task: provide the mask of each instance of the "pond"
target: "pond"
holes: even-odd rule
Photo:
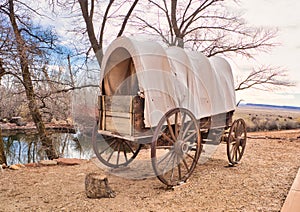
[[[37,135],[33,134],[14,134],[16,135],[3,136],[4,149],[4,153],[7,161],[7,165],[17,164],[19,163],[23,164],[37,162],[41,160],[47,159],[45,153],[42,149],[42,146]],[[90,159],[94,154],[92,147],[91,141],[91,137],[87,135],[80,134],[60,133],[52,133],[51,136],[54,145],[60,157],[71,158]]]

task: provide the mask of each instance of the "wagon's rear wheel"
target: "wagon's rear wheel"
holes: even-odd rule
[[[241,159],[244,153],[245,148],[246,146],[247,134],[245,121],[242,119],[238,119],[233,122],[228,135],[227,144],[227,154],[229,162],[229,165],[233,166],[234,165],[238,163]]]
[[[111,137],[109,136],[105,136],[98,133],[98,126],[97,124],[94,128],[92,137],[93,149],[98,159],[105,165],[112,168],[116,168],[120,167],[125,166],[132,162],[139,152],[141,148],[140,144],[133,143],[124,139]]]
[[[176,108],[167,112],[161,119],[156,129],[152,140],[151,151],[152,165],[156,175],[160,181],[169,186],[174,186],[179,185],[188,179],[194,170],[200,155],[201,149],[201,140],[199,128],[197,120],[189,110],[181,108]]]

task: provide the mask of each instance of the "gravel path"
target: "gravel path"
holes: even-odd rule
[[[117,177],[113,175],[108,175],[110,185],[116,193],[116,198],[96,199],[89,199],[85,197],[84,182],[86,174],[92,172],[102,172],[93,161],[88,161],[76,166],[62,166],[27,168],[15,171],[6,169],[0,174],[0,211],[276,211],[280,210],[300,165],[300,130],[294,131],[259,133],[250,134],[244,156],[239,166],[229,168],[227,164],[226,145],[220,144],[212,159],[205,163],[197,166],[193,174],[187,183],[172,190],[166,190],[164,185],[156,178],[141,180],[133,180]]]

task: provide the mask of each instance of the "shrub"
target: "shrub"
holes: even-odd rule
[[[297,122],[288,120],[286,123],[286,127],[287,131],[289,129],[296,129],[298,125]]]
[[[279,130],[279,127],[278,122],[277,122],[274,120],[269,120],[266,124],[265,126],[265,130],[271,131],[274,130]]]

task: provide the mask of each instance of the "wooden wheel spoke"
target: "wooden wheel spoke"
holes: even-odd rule
[[[112,144],[113,146],[116,142],[116,140],[113,141],[113,142],[108,145],[105,149],[100,152],[100,154],[102,154],[110,148],[112,148]]]
[[[122,149],[126,163],[128,161],[126,149],[126,145],[125,147],[126,142],[125,142],[120,143],[122,144],[123,149]]]
[[[235,139],[233,135],[230,135],[229,138],[230,143],[232,143]]]
[[[195,134],[196,136],[197,131],[196,130],[193,132],[187,137],[182,140],[186,141],[190,141],[188,140],[193,137]]]
[[[173,129],[170,122],[168,118],[167,119],[167,123],[169,131],[173,140],[176,141],[177,140],[174,133]]]
[[[126,163],[128,160],[126,150],[124,148],[124,156]]]
[[[244,124],[243,126],[242,122],[238,122],[237,130],[239,138],[240,136],[241,138],[244,134]]]
[[[157,149],[164,149],[173,150],[174,148],[174,146],[157,146]]]
[[[186,117],[186,113],[183,113],[183,116],[181,121],[181,125],[178,137],[178,139],[181,139],[183,135],[184,122],[185,122]]]
[[[120,153],[121,149],[121,145],[124,145],[120,142],[119,142],[118,146],[118,150],[117,153],[118,151],[117,155],[117,159],[116,164],[119,165]]]
[[[237,156],[238,154],[238,147],[235,147],[235,152],[234,150],[235,155],[235,159],[234,162],[237,162],[238,158]]]
[[[233,159],[234,151],[234,147],[233,145],[230,151],[230,154]]]
[[[169,156],[172,154],[173,154],[174,151],[168,151],[163,157],[158,160],[157,165],[158,165],[162,162]]]
[[[189,171],[190,170],[186,160],[183,158],[183,163],[187,171],[188,173]]]
[[[109,162],[114,152],[113,150],[112,150],[109,156],[106,161]]]
[[[124,142],[131,152],[132,153],[134,154],[135,152],[132,148],[128,143],[129,142],[125,141]],[[126,149],[124,145],[124,152],[126,152]]]
[[[168,135],[165,135],[167,134],[163,132],[162,135],[164,139],[173,144],[175,143],[175,141],[171,139]]]
[[[174,163],[174,160],[175,154],[173,150],[170,154],[170,156],[167,162],[163,168],[162,170],[163,172],[162,171],[163,174],[167,172],[168,170],[166,169],[169,169],[169,165],[172,159],[173,159],[172,164],[175,164]],[[173,170],[174,165],[172,167]]]
[[[174,180],[172,180],[174,176],[174,173],[175,161],[176,154],[172,154],[174,155],[172,163],[172,165],[171,170],[172,168],[171,173],[170,181],[172,182]]]
[[[234,137],[235,139],[239,137],[238,133],[237,128],[235,128],[234,135]]]
[[[236,140],[234,139],[233,140],[232,139],[230,143],[232,146],[236,145]]]
[[[175,126],[175,137],[178,138],[178,133],[179,135],[178,129],[179,125],[178,120],[178,113],[180,112],[176,112],[175,115],[175,124],[174,122]]]
[[[240,159],[241,154],[241,150],[240,147],[241,146],[237,147],[237,152]]]
[[[193,122],[189,122],[185,129],[184,134],[183,132],[182,138],[184,138],[187,133],[188,132],[190,127],[192,126]]]
[[[194,161],[195,159],[195,157],[194,157],[188,153],[185,154]]]
[[[246,143],[246,139],[244,138],[240,140],[240,146],[244,147]]]
[[[181,180],[182,179],[181,170],[181,164],[177,156],[177,160],[178,166],[177,164],[178,172],[178,179]]]

